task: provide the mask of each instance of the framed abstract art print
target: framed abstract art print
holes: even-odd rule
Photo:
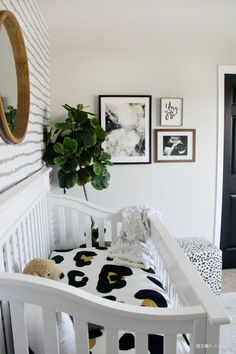
[[[146,164],[151,163],[151,96],[147,95],[119,95],[99,95],[99,113],[100,123],[102,127],[107,133],[106,139],[103,146],[106,152],[112,156],[112,162],[115,164]]]

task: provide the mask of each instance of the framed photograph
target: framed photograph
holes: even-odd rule
[[[195,162],[195,151],[196,133],[196,129],[154,129],[155,151],[155,162]]]
[[[183,123],[183,98],[161,98],[161,125],[164,126],[181,126]]]
[[[107,133],[107,136],[103,146],[106,152],[112,156],[112,162],[115,164],[146,164],[151,163],[151,96],[143,95],[145,96],[112,95],[99,95],[99,112],[100,124]]]

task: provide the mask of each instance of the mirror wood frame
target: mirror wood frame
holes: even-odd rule
[[[15,64],[17,81],[17,111],[16,118],[13,130],[11,131],[8,124],[5,113],[1,96],[0,99],[0,134],[3,139],[6,143],[14,144],[18,144],[24,139],[26,132],[28,124],[29,117],[30,99],[30,93],[29,72],[27,56],[23,35],[19,24],[16,18],[12,12],[8,11],[0,11],[0,32],[3,25],[8,33],[8,35],[11,45],[13,52]]]

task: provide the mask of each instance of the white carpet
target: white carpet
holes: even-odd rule
[[[233,293],[224,293],[219,296],[220,301],[223,303],[226,309],[232,318],[232,323],[229,325],[224,325],[221,327],[220,336],[220,354],[236,354],[236,292],[231,292]]]

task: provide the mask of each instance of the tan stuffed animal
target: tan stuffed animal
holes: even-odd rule
[[[60,270],[56,265],[56,263],[52,260],[45,259],[41,258],[37,258],[32,260],[25,266],[23,273],[26,274],[33,275],[50,279],[55,280],[59,280],[62,275],[61,271]]]
[[[27,321],[27,327],[29,346],[34,353],[41,354],[45,354],[44,335],[44,329],[43,331],[44,323],[41,308],[40,306],[32,304],[25,304],[25,308]],[[61,312],[56,312],[57,323],[58,333],[58,341],[60,350],[60,354],[76,354],[75,339],[75,335],[74,330],[73,323],[70,317],[67,313]],[[37,258],[30,261],[25,267],[23,272],[24,274],[33,275],[50,279],[54,280],[58,280],[63,277],[63,274],[57,266],[55,262],[51,260],[41,258]]]

